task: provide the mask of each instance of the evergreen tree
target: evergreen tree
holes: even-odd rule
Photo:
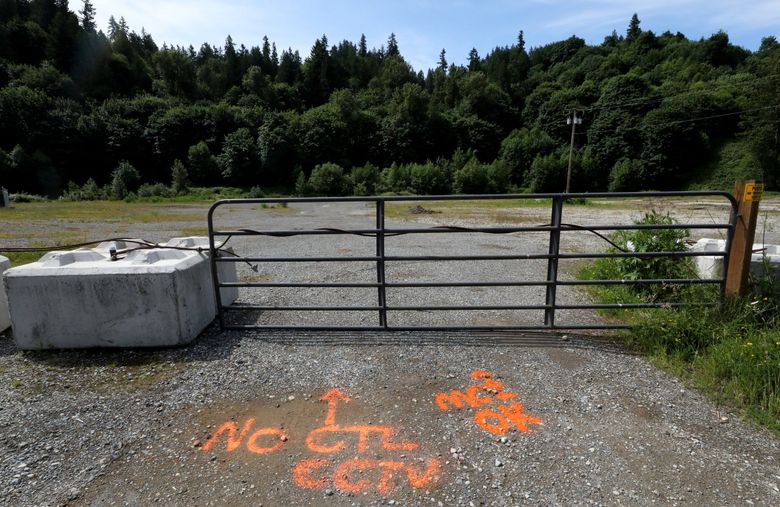
[[[469,71],[473,72],[479,70],[480,64],[480,59],[479,54],[476,48],[472,48],[469,53],[468,60],[468,67]]]
[[[95,19],[96,11],[92,3],[88,0],[84,0],[82,9],[78,12],[82,15],[81,21],[81,25],[85,31],[90,32],[95,32]]]
[[[637,40],[642,32],[640,25],[640,21],[637,14],[634,13],[630,21],[629,28],[628,26],[626,39],[630,42],[633,42]]]
[[[439,61],[437,69],[443,73],[446,74],[448,66],[448,63],[446,59],[446,50],[443,48],[440,53],[439,57]]]
[[[171,190],[178,195],[186,192],[189,184],[187,170],[183,163],[178,159],[175,159],[171,171]]]
[[[386,52],[386,56],[390,57],[393,56],[399,56],[400,54],[398,45],[395,34],[391,33],[388,39],[387,47]]]
[[[366,57],[368,52],[367,49],[367,43],[365,34],[361,34],[360,40],[359,43],[359,48],[358,55],[362,58]]]

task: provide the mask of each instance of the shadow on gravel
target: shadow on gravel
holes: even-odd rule
[[[10,333],[10,329],[4,332],[0,332],[0,357],[11,356],[17,353],[17,350]]]
[[[505,347],[589,349],[627,355],[635,355],[615,337],[608,336],[561,333],[533,332],[484,332],[466,331],[444,332],[430,331],[408,332],[345,332],[335,331],[311,332],[294,332],[252,331],[242,333],[265,342],[287,345],[312,346],[379,346],[383,345],[396,346],[430,346]]]
[[[241,340],[241,336],[237,333],[220,332],[218,325],[212,324],[205,330],[192,343],[176,347],[155,348],[117,349],[112,348],[23,351],[17,349],[9,331],[0,336],[0,357],[20,354],[27,360],[46,366],[64,368],[99,367],[140,367],[166,363],[186,364],[193,362],[205,362],[228,358]]]

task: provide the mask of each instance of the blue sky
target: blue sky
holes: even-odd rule
[[[164,43],[200,46],[204,41],[221,46],[229,33],[237,44],[260,45],[264,34],[277,44],[279,51],[288,47],[299,50],[305,59],[315,39],[326,33],[331,44],[346,39],[356,42],[364,32],[370,47],[380,47],[392,31],[396,34],[402,54],[417,70],[436,66],[440,50],[445,47],[449,63],[464,63],[470,49],[475,46],[482,57],[494,47],[513,44],[520,29],[524,31],[527,49],[563,39],[575,34],[590,43],[599,43],[614,29],[623,35],[633,12],[637,12],[644,28],[660,33],[666,30],[679,31],[694,39],[708,36],[721,29],[727,32],[733,42],[752,50],[757,48],[762,37],[773,34],[780,39],[780,0],[453,0],[447,1],[425,0],[325,0],[237,0],[226,2],[211,0],[156,0],[152,1],[92,0],[97,10],[98,28],[105,30],[109,16],[124,17],[134,31],[146,29],[160,46]],[[80,9],[81,0],[71,0],[72,10]]]

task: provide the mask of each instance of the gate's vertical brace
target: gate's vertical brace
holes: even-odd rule
[[[562,212],[564,197],[560,195],[555,195],[552,200],[551,226],[548,252],[550,257],[548,258],[547,285],[545,307],[545,326],[551,328],[555,328],[555,314],[556,296],[560,247],[560,243]]]
[[[209,246],[211,271],[215,297],[216,310],[221,331],[225,329],[224,312],[221,297],[220,283],[218,274],[217,259],[219,253],[216,248],[214,232],[213,215],[214,211],[220,203],[215,203],[209,210],[207,218]]]
[[[385,237],[384,233],[385,227],[385,202],[380,199],[376,201],[376,253],[378,258],[377,263],[378,299],[379,311],[379,318],[380,326],[387,328],[387,324],[385,266],[385,248],[384,241]]]

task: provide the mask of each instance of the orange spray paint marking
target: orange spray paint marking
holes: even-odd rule
[[[510,428],[510,422],[501,414],[489,409],[483,409],[475,414],[474,417],[475,422],[483,429],[491,433],[502,436],[507,434]],[[492,419],[495,423],[488,422]]]
[[[432,458],[427,461],[427,464],[425,470],[421,471],[416,470],[413,465],[408,465],[406,469],[408,479],[411,485],[416,488],[421,488],[427,486],[438,478],[438,474],[441,461],[436,458]]]
[[[228,433],[226,447],[228,452],[232,452],[240,446],[255,421],[255,418],[249,418],[244,424],[240,432],[238,430],[236,423],[232,421],[229,421],[221,425],[217,430],[202,447],[202,451],[209,451],[217,441],[222,434],[226,432]]]
[[[253,433],[246,443],[246,447],[250,452],[258,454],[265,454],[274,452],[280,449],[284,444],[286,437],[285,433],[282,430],[274,428],[262,428]],[[262,446],[257,443],[258,437],[267,436],[269,435],[273,435],[277,437],[277,441],[270,446]]]
[[[490,403],[493,398],[480,398],[476,393],[479,388],[477,385],[475,390],[472,386],[466,393],[454,390],[449,393],[437,393],[435,399],[437,404],[441,410],[447,411],[450,409],[449,404],[459,409],[462,408],[467,404],[473,408],[477,408],[484,404]]]
[[[368,490],[371,486],[370,480],[365,479],[361,479],[355,483],[350,480],[355,472],[373,470],[376,466],[374,460],[356,458],[345,461],[339,465],[334,473],[334,482],[337,488],[341,490],[353,493],[357,493]]]
[[[326,425],[335,425],[335,419],[336,407],[339,401],[349,402],[352,399],[336,387],[323,395],[320,399],[320,401],[328,401],[328,410],[325,422]]]
[[[482,383],[472,385],[463,392],[454,390],[447,393],[439,393],[435,395],[435,402],[442,411],[449,411],[452,406],[459,409],[467,405],[475,409],[496,402],[508,401],[517,398],[517,394],[507,390],[503,381],[495,380],[492,373],[482,370],[476,370],[471,373],[471,378]],[[540,418],[523,413],[524,408],[522,404],[513,401],[511,405],[498,405],[494,407],[481,409],[475,413],[474,420],[477,425],[488,432],[498,435],[505,435],[513,426],[522,432],[529,431],[528,424],[543,424]],[[489,393],[492,397],[485,396],[479,397],[480,390]]]
[[[396,427],[386,425],[336,424],[337,403],[350,401],[350,397],[338,389],[331,389],[319,399],[329,403],[324,425],[310,431],[305,440],[308,450],[322,454],[334,454],[345,450],[349,443],[359,456],[341,461],[319,458],[299,460],[292,468],[293,482],[300,487],[308,489],[321,489],[331,485],[342,491],[352,493],[375,491],[383,495],[391,493],[405,478],[413,488],[423,488],[439,478],[440,459],[430,457],[424,466],[393,460],[382,461],[365,457],[373,449],[391,451],[412,451],[419,448],[419,444],[410,441],[398,440]],[[283,429],[268,427],[253,429],[255,418],[248,418],[239,429],[237,422],[229,421],[221,425],[201,448],[204,452],[211,450],[224,435],[227,452],[233,452],[244,444],[248,452],[256,454],[269,454],[280,450],[289,438]],[[462,397],[474,407],[492,402],[492,398],[479,396],[479,386],[471,386]],[[454,406],[461,398],[455,397]]]
[[[502,406],[498,407],[504,417],[510,421],[522,432],[527,432],[528,428],[527,424],[529,423],[538,425],[542,423],[541,419],[537,417],[529,415],[523,413],[524,408],[521,403],[515,402],[510,407]]]
[[[293,469],[293,477],[296,484],[301,487],[309,489],[316,489],[324,487],[328,485],[328,481],[325,476],[316,479],[311,475],[314,470],[319,470],[329,465],[329,461],[322,459],[309,459],[298,462]]]
[[[477,380],[483,380],[483,384],[477,387],[488,392],[495,393],[495,398],[502,401],[512,399],[517,397],[517,394],[505,391],[505,382],[494,380],[491,373],[485,371],[477,370],[470,375]]]
[[[342,439],[336,441],[330,444],[323,442],[321,436],[328,434],[358,434],[357,448],[359,453],[367,452],[369,448],[369,438],[371,434],[379,434],[382,436],[381,441],[382,448],[388,450],[402,450],[407,451],[416,449],[418,444],[411,442],[392,442],[391,440],[396,432],[394,428],[387,426],[363,425],[352,425],[346,426],[335,425],[331,426],[325,426],[312,430],[307,437],[306,442],[308,448],[313,451],[321,453],[334,453],[343,450],[346,446],[346,442]]]
[[[373,489],[384,495],[391,493],[395,488],[395,479],[404,473],[410,485],[416,488],[421,488],[429,485],[438,478],[438,473],[440,465],[440,460],[436,458],[429,459],[424,468],[418,470],[414,465],[392,460],[382,461],[369,459],[354,458],[343,462],[334,470],[334,484],[338,489],[346,492],[355,493],[365,492]],[[379,479],[375,482],[365,476],[375,478],[375,472],[379,472]]]
[[[401,472],[405,471],[407,467],[404,463],[395,461],[385,461],[377,463],[381,470],[381,477],[376,487],[378,492],[382,494],[388,494],[394,489],[393,480],[396,475],[396,472]]]

